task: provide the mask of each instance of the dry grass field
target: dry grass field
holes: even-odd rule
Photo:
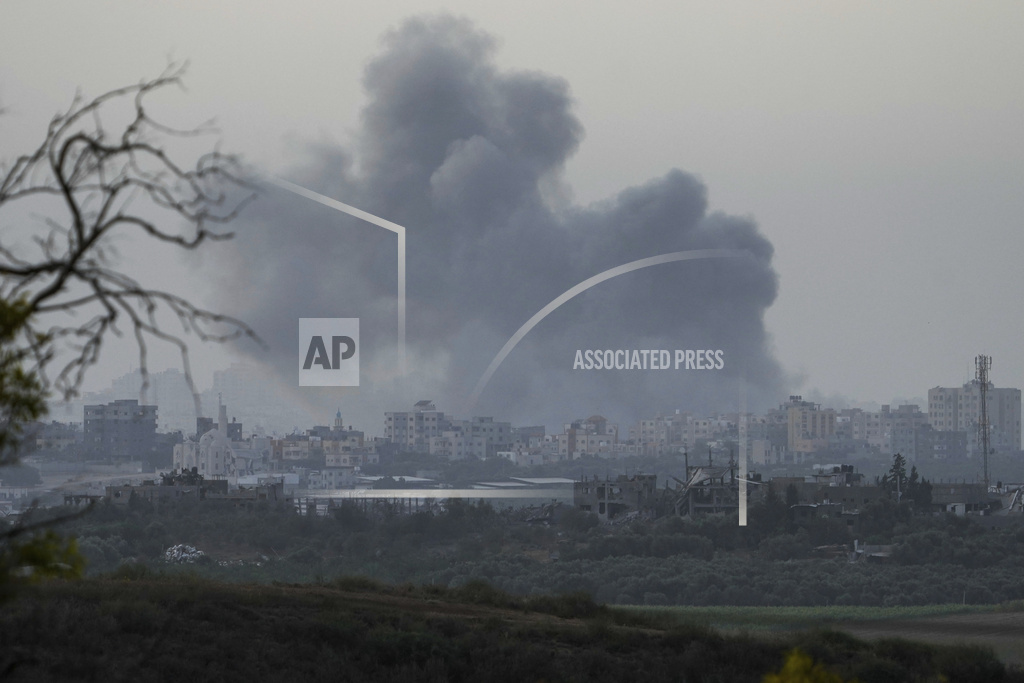
[[[980,645],[992,648],[1003,662],[1010,665],[1024,666],[1024,611],[967,614],[937,615],[906,619],[839,622],[834,627],[862,639],[875,640],[886,638],[903,638],[936,645]]]

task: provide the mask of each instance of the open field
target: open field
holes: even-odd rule
[[[1004,663],[1024,667],[1024,611],[1002,612],[997,610],[983,613],[938,615],[917,618],[876,621],[850,621],[837,624],[836,628],[862,639],[873,640],[885,638],[904,638],[940,646],[953,644],[981,645],[990,647]]]
[[[866,640],[901,638],[940,646],[953,644],[991,647],[1004,663],[1020,666],[1024,665],[1024,603],[1015,602],[1001,605],[965,605],[955,604],[909,607],[830,606],[826,607],[663,607],[638,606],[622,608],[636,613],[654,615],[675,620],[681,625],[703,626],[726,632],[764,633],[769,632],[784,633],[824,627],[844,632]]]

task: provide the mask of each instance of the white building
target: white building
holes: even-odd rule
[[[452,460],[457,460],[472,457],[483,459],[496,456],[499,451],[507,450],[513,442],[511,423],[494,421],[492,417],[475,417],[470,420],[452,420],[442,434],[430,437],[427,445],[430,453]]]
[[[237,457],[231,441],[227,435],[227,408],[222,404],[219,408],[218,426],[199,437],[198,442],[188,438],[184,443],[175,445],[173,453],[173,465],[175,469],[188,470],[196,469],[197,473],[208,479],[224,479],[235,478],[249,469],[247,463],[243,464]]]
[[[432,401],[422,400],[415,404],[412,412],[385,412],[385,438],[411,451],[424,451],[428,450],[431,438],[440,436],[450,428],[450,422],[445,417],[443,411],[438,411]]]

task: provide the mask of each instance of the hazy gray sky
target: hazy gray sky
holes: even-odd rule
[[[993,355],[992,379],[1000,386],[1024,386],[1024,308],[1018,301],[1024,286],[1024,186],[1024,4],[1017,2],[721,2],[581,3],[546,0],[514,3],[426,2],[356,3],[179,2],[156,5],[131,2],[5,2],[0,9],[0,102],[8,111],[0,121],[0,155],[8,159],[39,139],[48,116],[66,105],[77,88],[91,95],[159,73],[169,59],[189,60],[188,93],[165,93],[154,101],[165,120],[184,125],[216,116],[226,148],[277,172],[299,161],[304,142],[350,145],[366,98],[361,83],[363,68],[381,50],[380,37],[410,15],[445,11],[466,17],[499,41],[496,59],[502,69],[535,71],[566,80],[585,134],[563,177],[575,204],[583,206],[680,168],[706,184],[710,209],[752,218],[773,246],[779,293],[766,318],[780,365],[800,378],[793,391],[834,393],[881,402],[968,380],[976,353]],[[104,363],[92,386],[127,369],[120,360]],[[199,367],[203,373],[223,360],[214,358]],[[181,275],[170,269],[161,276],[172,282]]]

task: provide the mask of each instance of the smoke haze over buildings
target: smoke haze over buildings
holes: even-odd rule
[[[674,169],[591,206],[574,205],[560,173],[583,139],[583,123],[575,117],[568,83],[549,74],[500,70],[494,63],[495,40],[463,20],[443,16],[408,20],[384,39],[382,52],[365,67],[364,85],[368,98],[354,142],[346,148],[310,146],[306,163],[287,173],[288,180],[407,227],[407,301],[408,377],[399,379],[396,365],[396,235],[271,187],[238,222],[236,240],[219,248],[223,257],[214,274],[226,309],[250,323],[270,345],[270,353],[257,357],[275,368],[288,384],[296,385],[297,326],[299,317],[360,317],[362,368],[359,388],[294,390],[320,414],[338,407],[372,434],[386,410],[406,410],[418,398],[432,398],[441,410],[460,413],[489,362],[520,325],[562,292],[597,273],[638,259],[681,250],[721,248],[745,250],[749,257],[672,263],[636,271],[600,284],[558,309],[527,336],[496,373],[474,412],[525,424],[554,424],[597,411],[620,422],[671,409],[738,410],[740,377],[746,376],[748,406],[753,409],[777,402],[787,392],[787,377],[774,357],[762,318],[778,293],[772,246],[750,218],[707,212],[707,190],[696,176]],[[576,349],[723,349],[725,369],[712,371],[573,371]],[[679,136],[700,135],[700,131],[678,130]]]

